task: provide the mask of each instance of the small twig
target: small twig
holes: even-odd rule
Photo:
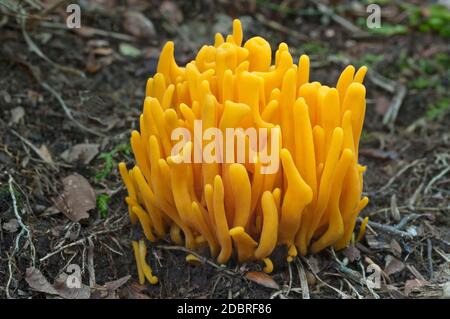
[[[314,1],[315,2],[313,2],[321,13],[328,16],[334,21],[350,32],[360,34],[366,34],[366,32],[363,32],[361,29],[351,22],[343,17],[337,14],[330,8],[324,4],[323,3]]]
[[[435,182],[441,178],[450,171],[450,167],[447,167],[443,170],[437,175],[433,177],[425,188],[424,193],[425,194],[427,194],[430,190],[432,186]]]
[[[450,259],[448,255],[449,254],[447,254],[443,251],[441,249],[434,247],[433,246],[433,250],[437,253],[448,263],[450,263]]]
[[[54,163],[49,161],[48,159],[44,157],[39,149],[27,139],[19,134],[15,130],[11,129],[11,133],[17,137],[25,144],[29,147],[46,163],[50,165],[53,169],[57,170],[57,168]]]
[[[89,236],[88,239],[88,264],[89,282],[89,286],[92,288],[96,286],[95,272],[94,263],[94,244],[91,238]]]
[[[296,258],[296,266],[299,274],[300,282],[302,293],[302,298],[305,299],[310,299],[309,287],[308,284],[305,270],[300,258]]]
[[[69,2],[69,0],[57,0],[50,4],[42,13],[43,16],[47,15],[51,13],[67,2]]]
[[[432,243],[430,238],[427,238],[427,253],[428,265],[429,277],[430,281],[433,280],[433,273],[434,275],[433,267],[433,263],[432,252],[433,248]]]
[[[9,190],[11,198],[13,205],[13,210],[17,221],[21,228],[20,232],[17,236],[15,240],[15,245],[13,250],[10,256],[8,256],[8,267],[9,275],[6,287],[5,286],[6,295],[9,300],[11,297],[9,293],[9,289],[12,279],[12,260],[15,255],[19,249],[20,238],[25,235],[26,239],[27,238],[30,249],[32,264],[34,267],[35,259],[35,248],[32,242],[31,237],[31,232],[29,228],[25,225],[20,214],[19,214],[16,196],[15,195],[13,185],[14,180],[10,174],[8,174],[9,177],[8,182]]]
[[[68,248],[79,245],[84,244],[90,239],[88,238],[93,238],[96,236],[116,231],[119,229],[117,228],[113,229],[111,229],[99,231],[92,234],[86,237],[80,239],[76,241],[60,247],[54,251],[39,259],[39,262],[42,262],[51,257],[55,255]]]
[[[386,225],[371,221],[370,222],[369,220],[368,225],[375,229],[388,233],[392,235],[396,235],[401,237],[404,238],[411,239],[415,236],[407,232],[399,230],[395,227],[394,226]],[[359,217],[357,221],[362,222],[362,218]]]
[[[93,37],[95,35],[103,37],[107,37],[115,39],[122,41],[133,42],[137,41],[136,40],[135,38],[129,35],[110,31],[106,31],[101,29],[91,27],[83,26],[82,28],[77,30],[83,30],[87,33],[91,33]],[[68,30],[81,33],[83,31],[78,31],[75,29],[68,29],[66,25],[65,24],[52,22],[42,21],[40,24],[40,26],[47,28],[53,29]]]
[[[410,168],[414,166],[423,159],[417,159],[403,167],[392,177],[390,179],[387,183],[377,190],[369,193],[372,195],[378,194],[383,192],[387,189],[393,184],[395,180]]]
[[[157,245],[156,248],[157,248],[165,250],[170,250],[181,251],[193,255],[201,261],[199,262],[205,263],[213,267],[230,275],[236,276],[240,275],[238,273],[230,270],[217,264],[210,260],[206,258],[191,250],[181,246],[173,246],[161,245]]]
[[[400,230],[404,228],[409,222],[414,220],[420,217],[422,217],[425,215],[413,214],[408,214],[397,223],[394,227],[398,230]]]
[[[308,40],[308,37],[303,34],[296,31],[294,29],[288,28],[279,23],[275,21],[266,19],[263,15],[258,13],[259,14],[255,14],[256,19],[261,23],[274,30],[288,35],[297,39],[297,40],[304,41]]]
[[[56,98],[60,105],[63,109],[66,116],[78,126],[81,130],[86,131],[92,134],[101,137],[105,135],[85,126],[73,117],[72,112],[63,99],[60,94],[49,85],[43,81],[39,73],[39,69],[20,59],[12,58],[13,62],[23,66],[27,67],[33,77],[39,85],[40,85],[52,95]]]
[[[392,127],[398,115],[399,110],[401,106],[406,95],[407,91],[406,87],[402,84],[398,83],[396,85],[396,94],[395,94],[387,111],[384,115],[382,123],[385,125],[391,126]]]
[[[292,288],[293,275],[292,272],[292,267],[290,262],[288,262],[289,281],[288,287],[284,295],[285,295],[286,299],[287,298]]]
[[[57,100],[63,109],[68,118],[76,124],[79,128],[92,134],[101,137],[105,135],[92,129],[85,126],[73,117],[71,110],[69,108],[59,93],[46,83],[45,82],[41,82],[41,86],[53,95]]]
[[[317,280],[321,282],[321,283],[339,294],[343,299],[347,299],[351,297],[342,291],[332,286],[324,281],[312,270],[312,266],[309,263],[307,259],[302,256],[301,259],[306,263],[313,274]]]
[[[25,40],[31,52],[33,52],[45,61],[54,67],[66,73],[70,73],[85,78],[86,76],[83,72],[68,66],[65,66],[57,63],[53,61],[45,55],[35,42],[33,41],[26,31],[25,24],[26,26],[26,17],[22,17],[21,19],[21,23],[22,33]]]

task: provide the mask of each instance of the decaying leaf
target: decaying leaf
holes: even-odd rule
[[[273,289],[279,289],[279,285],[274,281],[272,277],[267,274],[263,272],[255,272],[251,271],[253,272],[248,272],[245,276],[248,280],[252,281],[262,286]]]
[[[37,269],[33,267],[31,267],[26,269],[26,275],[25,279],[31,288],[37,291],[45,293],[54,295],[58,295],[58,293],[54,287],[50,284],[41,272]]]
[[[79,288],[73,287],[69,287],[67,284],[67,280],[68,276],[66,273],[62,273],[55,281],[53,286],[57,291],[59,296],[66,299],[89,299],[91,295],[90,287],[81,283]]]
[[[95,157],[99,151],[99,144],[81,143],[83,144],[77,144],[66,150],[61,154],[61,158],[65,161],[69,163],[73,163],[78,162],[85,164],[89,164]]]
[[[38,150],[40,156],[45,162],[49,164],[53,164],[54,163],[51,155],[46,145],[41,145],[41,146]]]
[[[131,277],[132,276],[128,275],[113,281],[105,283],[105,288],[110,291],[113,291],[118,289],[128,282]]]
[[[67,280],[68,274],[63,273],[56,279],[54,285],[50,284],[41,271],[34,267],[30,267],[26,269],[26,275],[25,279],[31,288],[37,291],[44,293],[61,297],[67,299],[90,299],[90,288],[87,286],[80,283],[80,288],[67,286]]]
[[[385,259],[386,263],[386,265],[384,269],[384,271],[387,275],[391,275],[396,273],[402,271],[405,267],[404,263],[396,258],[390,255],[387,255]]]
[[[408,296],[413,291],[427,284],[428,284],[428,282],[424,280],[414,279],[410,280],[408,280],[405,282],[404,291],[405,295]]]
[[[394,255],[398,257],[401,256],[402,250],[402,249],[399,243],[394,239],[392,239],[390,243],[391,247],[391,251]]]
[[[133,299],[150,299],[150,297],[142,292],[146,289],[146,287],[135,282],[132,282],[128,284],[127,283],[126,290],[128,293],[128,298]]]
[[[88,211],[96,207],[96,198],[94,189],[84,177],[76,173],[63,179],[64,192],[55,202],[55,206],[70,219],[75,222],[76,222],[89,217]]]
[[[344,255],[348,258],[350,262],[354,262],[355,260],[359,260],[361,256],[359,249],[354,246],[348,246],[343,252]]]

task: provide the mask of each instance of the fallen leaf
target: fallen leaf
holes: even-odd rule
[[[141,285],[135,282],[132,282],[126,286],[126,290],[128,291],[128,298],[131,299],[151,299],[149,296],[143,293],[142,292],[147,288],[143,285]]]
[[[396,256],[398,257],[401,256],[402,250],[402,249],[399,243],[394,239],[392,239],[390,243],[391,248],[391,252]]]
[[[279,285],[274,281],[272,277],[267,274],[263,272],[255,272],[251,271],[253,272],[248,272],[245,276],[248,280],[252,281],[262,286],[273,289],[279,289]]]
[[[89,164],[95,157],[99,152],[99,144],[81,143],[83,144],[77,144],[66,150],[60,155],[63,160],[69,163],[80,162],[84,164]]]
[[[105,288],[109,291],[114,291],[121,287],[128,282],[131,277],[132,276],[128,275],[113,281],[105,283]]]
[[[141,12],[133,11],[129,11],[125,13],[124,28],[127,32],[138,38],[143,38],[147,39],[155,37],[156,33],[154,26],[152,21],[145,16]]]
[[[25,111],[23,107],[19,106],[14,108],[11,111],[11,118],[10,123],[12,124],[18,124],[25,115]]]
[[[428,282],[424,280],[414,279],[410,280],[407,280],[405,283],[404,288],[404,292],[406,296],[410,296],[409,295],[412,291],[417,289],[427,284],[428,284]]]
[[[348,246],[343,252],[344,255],[348,258],[350,262],[354,262],[355,260],[359,260],[361,255],[359,249],[354,246]]]
[[[41,272],[37,269],[33,267],[30,267],[26,269],[26,274],[25,279],[31,288],[37,291],[45,293],[54,295],[58,295],[58,293],[54,287],[50,284]]]
[[[53,286],[57,291],[59,296],[66,299],[89,299],[91,295],[90,287],[81,283],[79,288],[70,287],[67,285],[67,281],[68,275],[63,272],[54,282]]]
[[[387,275],[391,275],[396,273],[402,271],[405,267],[404,263],[396,258],[390,255],[387,255],[385,259],[386,263],[384,270],[384,271]]]
[[[8,231],[6,232],[12,233],[16,232],[19,228],[20,225],[19,224],[17,220],[18,219],[11,219],[7,222],[3,223],[3,227],[2,225],[3,230]]]
[[[63,273],[56,279],[54,285],[50,284],[41,271],[34,267],[30,267],[26,269],[26,275],[25,279],[31,288],[37,291],[52,295],[56,295],[66,299],[89,299],[90,295],[90,288],[82,283],[79,288],[69,287],[67,283],[68,274]]]
[[[57,208],[70,219],[75,222],[76,222],[89,217],[88,211],[96,207],[96,198],[94,189],[84,177],[76,173],[63,179],[64,190],[62,196],[55,200],[55,207]]]
[[[397,299],[404,299],[406,297],[398,288],[393,285],[386,285],[386,289],[387,289],[392,298]]]
[[[38,151],[41,158],[42,159],[49,164],[53,164],[54,163],[51,155],[47,147],[43,144],[37,151]]]

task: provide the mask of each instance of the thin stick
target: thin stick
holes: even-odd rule
[[[29,147],[46,163],[50,165],[53,169],[57,170],[57,169],[54,163],[49,161],[42,155],[40,150],[33,144],[27,139],[19,134],[15,130],[11,129],[11,133],[17,137],[25,144]]]
[[[375,229],[388,233],[392,235],[396,235],[401,237],[404,238],[411,239],[415,236],[407,232],[399,230],[395,227],[394,226],[386,225],[371,221],[370,222],[369,220],[368,225]],[[362,222],[362,218],[359,217],[357,221]]]
[[[378,194],[383,192],[387,189],[393,184],[395,180],[410,168],[414,166],[420,161],[423,159],[417,159],[400,169],[394,176],[390,178],[390,179],[384,186],[373,192],[370,192],[370,195],[373,195]]]
[[[296,264],[299,274],[300,281],[302,293],[302,298],[305,299],[310,299],[309,287],[308,284],[305,269],[304,271],[304,267],[300,259],[298,258],[296,258]]]
[[[54,251],[39,259],[39,262],[42,262],[51,257],[68,248],[79,245],[83,244],[90,238],[92,238],[96,236],[112,232],[119,230],[119,228],[115,228],[117,229],[112,229],[99,231],[92,234],[86,237],[80,239],[76,241],[60,247]]]
[[[386,125],[394,126],[393,125],[398,115],[399,110],[402,104],[407,92],[407,90],[405,86],[397,82],[396,87],[396,94],[395,94],[387,111],[384,115],[382,123]]]
[[[430,281],[433,280],[434,271],[433,270],[433,265],[432,250],[433,246],[430,238],[427,238],[427,255],[428,263],[429,277]]]
[[[191,250],[181,246],[172,246],[162,245],[158,245],[155,247],[160,249],[167,250],[172,250],[181,251],[190,254],[194,255],[197,258],[203,263],[205,263],[230,275],[237,276],[238,276],[238,273],[234,272],[223,267],[202,256]]]
[[[424,191],[424,194],[427,194],[431,188],[434,183],[445,175],[449,170],[450,172],[450,167],[447,167],[443,170],[437,175],[432,178],[426,187]]]

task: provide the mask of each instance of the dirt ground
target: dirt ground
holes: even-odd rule
[[[81,29],[67,29],[66,1],[10,1],[0,2],[0,298],[233,298],[409,298],[450,297],[450,181],[449,82],[450,78],[449,9],[444,6],[437,10],[433,1],[381,1],[383,27],[376,32],[365,27],[367,1],[324,1],[320,2],[247,0],[232,1],[182,1],[106,0],[78,1],[81,7]],[[261,34],[275,47],[282,41],[287,43],[296,61],[301,53],[310,54],[312,79],[333,86],[346,64],[368,65],[367,88],[367,112],[360,150],[360,162],[367,166],[364,183],[370,202],[361,215],[371,217],[365,239],[346,250],[335,252],[329,249],[315,256],[305,256],[288,266],[281,250],[274,253],[275,272],[269,277],[261,275],[262,264],[218,266],[209,258],[200,266],[186,264],[186,252],[167,241],[151,246],[149,260],[159,280],[159,285],[139,285],[130,240],[139,233],[130,226],[125,202],[125,191],[117,170],[117,162],[134,163],[128,144],[131,130],[138,127],[146,80],[154,74],[160,49],[167,40],[174,40],[177,60],[181,65],[192,59],[200,45],[213,42],[214,32],[228,33],[234,17],[242,18],[245,38]],[[85,177],[95,191],[96,208],[89,210],[89,218],[73,221],[71,207],[62,207],[59,198],[65,189],[63,179],[75,174]],[[83,286],[74,295],[58,286],[71,264],[79,265]],[[371,288],[365,279],[373,268],[382,270],[380,288]],[[73,146],[87,144],[80,156],[74,155]]]

